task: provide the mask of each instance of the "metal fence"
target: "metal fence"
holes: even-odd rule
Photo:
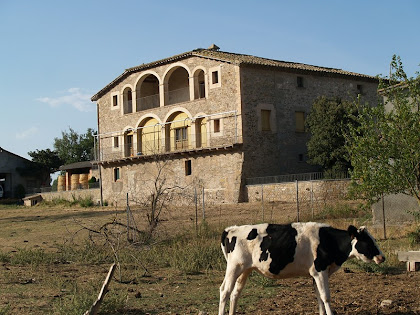
[[[271,176],[248,178],[246,180],[246,185],[257,185],[273,183],[293,182],[298,181],[306,181],[328,179],[349,179],[350,177],[349,172],[337,173],[333,175],[327,175],[322,172],[313,172],[309,173],[288,174]]]

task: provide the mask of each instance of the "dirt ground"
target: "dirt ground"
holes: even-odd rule
[[[404,273],[392,275],[385,275],[369,274],[361,272],[353,273],[346,273],[341,270],[330,278],[331,300],[332,307],[337,314],[420,314],[420,273]],[[308,279],[287,279],[279,282],[281,286],[273,299],[262,299],[258,306],[258,310],[253,314],[312,314],[317,313],[318,309],[317,303],[312,285],[312,281]],[[389,305],[381,305],[386,299],[391,301]],[[282,289],[284,287],[288,288],[289,290]]]
[[[216,314],[218,306],[218,290],[223,278],[223,272],[212,270],[196,275],[182,274],[169,270],[151,270],[150,275],[135,283],[120,284],[112,282],[109,290],[126,295],[127,308],[120,314]],[[402,263],[393,273],[385,275],[354,270],[345,266],[330,278],[331,300],[332,306],[337,314],[420,314],[420,272],[406,272]],[[66,293],[58,288],[63,287],[74,281],[85,283],[93,281],[101,285],[109,266],[91,266],[76,264],[44,266],[35,269],[30,266],[13,266],[3,262],[0,266],[0,315],[9,304],[13,306],[4,314],[44,314],[53,313],[52,305]],[[10,252],[20,248],[33,248],[52,249],[55,241],[67,238],[81,228],[79,219],[87,226],[102,224],[116,215],[125,216],[124,209],[55,209],[36,208],[0,209],[0,251]],[[262,283],[257,277],[251,277],[239,301],[238,314],[317,314],[318,307],[311,279],[304,278],[279,280],[273,284]],[[295,209],[290,205],[268,205],[264,208],[259,205],[239,205],[207,207],[205,213],[207,222],[222,229],[226,226],[234,224],[253,223],[264,221],[279,222],[292,222],[295,218]],[[184,229],[195,229],[195,208],[183,208],[164,215],[159,231],[163,237]],[[388,229],[388,237],[396,240],[405,233],[402,228]],[[349,223],[355,224],[366,223],[352,219],[335,222],[342,228]],[[133,209],[138,225],[144,220],[144,214]],[[393,243],[387,243],[387,250],[396,251],[402,248],[393,248]],[[381,230],[373,228],[373,234],[380,239]],[[199,207],[197,220],[199,224],[202,219],[202,209]]]

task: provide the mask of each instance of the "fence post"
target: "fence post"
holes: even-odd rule
[[[194,187],[194,193],[195,209],[195,223],[196,233],[198,233],[198,202],[197,189],[198,188]]]
[[[126,198],[126,204],[127,220],[127,240],[130,241],[130,225],[129,210],[129,206],[128,193],[127,191]]]
[[[202,207],[203,215],[203,220],[205,220],[205,200],[204,189],[204,185],[202,188],[202,205],[203,209]]]
[[[383,235],[384,239],[387,239],[386,230],[386,222],[385,209],[384,200],[384,196],[383,193],[381,198],[382,200],[382,206],[383,222]]]
[[[314,212],[313,197],[313,180],[311,180],[311,185],[310,200],[311,207],[312,221],[314,218]]]
[[[261,204],[262,208],[262,220],[264,223],[264,186],[262,183],[261,188],[261,198],[262,206]]]
[[[298,223],[300,219],[299,217],[300,213],[299,212],[299,195],[298,180],[296,180],[296,199],[297,215],[297,221]]]

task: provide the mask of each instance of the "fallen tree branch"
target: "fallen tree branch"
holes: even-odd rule
[[[113,274],[115,270],[116,264],[114,264],[116,263],[112,264],[107,275],[97,299],[89,310],[84,313],[84,315],[96,315],[98,312],[101,304],[105,295],[108,291],[108,286],[112,278]]]

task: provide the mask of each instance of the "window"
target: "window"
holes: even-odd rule
[[[187,127],[182,127],[180,128],[176,128],[175,131],[175,147],[176,149],[187,148],[188,140],[188,134]]]
[[[214,133],[219,133],[220,131],[220,119],[214,119],[213,122],[213,129]]]
[[[113,107],[114,106],[118,106],[118,95],[113,95],[112,100]]]
[[[113,147],[115,148],[119,148],[119,137],[117,136],[118,137],[114,137],[113,140]]]
[[[305,113],[302,111],[296,111],[295,114],[295,124],[296,128],[295,131],[298,132],[305,132]]]
[[[363,94],[363,86],[359,84],[357,86],[357,94]]]
[[[186,160],[185,163],[185,175],[188,176],[192,174],[191,161],[192,160]]]
[[[304,82],[303,77],[298,76],[297,79],[297,87],[301,88],[304,87]]]
[[[114,168],[114,180],[115,182],[120,179],[120,168]]]
[[[212,84],[216,84],[219,83],[219,72],[217,71],[213,71],[212,74]]]
[[[261,111],[261,125],[262,131],[271,131],[271,127],[270,122],[271,110],[267,110],[263,109]]]
[[[298,160],[299,162],[303,162],[304,160],[304,155],[303,154],[299,154],[298,156]]]

